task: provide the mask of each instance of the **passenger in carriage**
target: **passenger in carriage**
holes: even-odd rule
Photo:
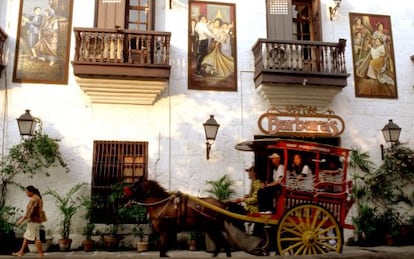
[[[326,166],[321,168],[323,169],[318,173],[321,174],[323,173],[328,174],[333,174],[331,175],[337,174],[341,174],[342,172],[342,168],[339,164],[341,163],[335,161],[332,159],[331,159],[326,162]]]
[[[282,189],[281,183],[284,176],[284,172],[285,170],[284,166],[281,162],[281,157],[276,153],[274,153],[268,157],[271,161],[272,165],[272,171],[271,169],[270,179],[268,179],[262,184],[261,188],[258,192],[259,208],[260,213],[274,213],[275,211],[274,199],[275,199],[277,195]]]
[[[327,160],[326,166],[321,168],[319,172],[319,181],[323,186],[322,190],[333,193],[342,192],[344,188],[342,185],[343,183],[343,170],[340,162],[335,160],[332,158]],[[330,183],[328,184],[323,184],[325,183]]]
[[[288,169],[289,173],[289,179],[287,184],[289,188],[297,189],[301,190],[310,191],[313,189],[313,178],[312,171],[309,166],[304,163],[303,160],[302,156],[299,154],[294,154],[292,164],[290,168]]]

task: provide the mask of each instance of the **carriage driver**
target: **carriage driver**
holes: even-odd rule
[[[245,211],[243,214],[249,213],[259,212],[258,203],[258,191],[261,189],[262,183],[257,177],[257,173],[254,165],[253,165],[246,169],[245,170],[248,174],[249,178],[251,181],[249,194],[246,195],[241,198],[236,199],[231,202],[238,203],[243,203],[243,206]]]
[[[270,179],[266,179],[266,181],[262,184],[261,188],[258,192],[259,208],[259,212],[268,214],[275,213],[275,207],[273,201],[276,196],[282,189],[281,183],[284,176],[284,166],[281,162],[281,158],[277,153],[273,153],[273,154],[267,157],[271,160],[272,166],[272,174],[270,174]]]

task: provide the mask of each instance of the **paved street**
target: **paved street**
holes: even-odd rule
[[[414,258],[414,246],[390,246],[368,247],[352,247],[344,246],[344,250],[342,254],[331,254],[311,256],[289,256],[277,257],[279,258],[300,259],[307,258],[330,258],[334,259],[336,258],[369,259],[410,259]],[[84,258],[88,259],[97,258],[101,259],[120,258],[135,258],[139,257],[146,258],[158,258],[159,256],[158,252],[154,251],[139,253],[134,251],[118,252],[97,251],[91,252],[75,251],[73,252],[53,252],[45,254],[45,258],[73,258],[80,259]],[[213,254],[202,251],[177,250],[169,252],[169,256],[173,258],[211,258]],[[255,256],[240,251],[232,252],[232,257],[237,258],[251,258]],[[33,253],[27,253],[21,258],[37,258],[37,254]],[[0,255],[0,259],[16,258],[16,257],[5,255]],[[217,257],[224,258],[226,254],[222,253]],[[274,252],[269,256],[260,258],[267,258],[274,257]]]

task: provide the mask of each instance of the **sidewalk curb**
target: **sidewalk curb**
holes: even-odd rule
[[[389,246],[371,247],[344,247],[344,250],[342,254],[335,254],[331,253],[322,255],[294,256],[278,256],[278,258],[301,259],[307,258],[312,259],[334,259],[338,258],[361,259],[410,259],[414,258],[414,246],[409,246],[393,247]],[[86,259],[97,258],[101,259],[124,258],[135,258],[139,257],[144,258],[159,258],[159,251],[153,251],[140,253],[133,251],[112,252],[102,251],[85,252],[81,251],[72,251],[70,252],[45,252],[45,258],[53,259],[66,258]],[[211,258],[213,254],[203,251],[174,250],[169,252],[168,255],[172,258]],[[232,258],[251,258],[256,256],[240,251],[232,252]],[[26,253],[22,258],[38,258],[37,253]],[[0,255],[0,259],[16,259],[17,257],[10,255]],[[270,256],[263,256],[259,258],[274,258],[276,253],[272,252]],[[218,258],[226,258],[225,253],[220,253]]]

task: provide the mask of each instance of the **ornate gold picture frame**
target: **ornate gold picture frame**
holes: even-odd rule
[[[384,98],[398,98],[397,89],[397,85],[393,44],[392,28],[390,16],[382,15],[365,14],[357,13],[349,13],[350,21],[352,45],[353,61],[355,85],[355,95],[359,97]]]
[[[235,4],[219,3],[189,0],[189,7],[188,54],[188,89],[227,91],[237,91],[237,72],[236,21]]]
[[[67,84],[68,78],[68,68],[70,48],[71,23],[72,15],[73,0],[20,0],[20,9],[18,23],[18,33],[16,43],[16,49],[13,76],[13,82],[41,83],[60,84]]]

